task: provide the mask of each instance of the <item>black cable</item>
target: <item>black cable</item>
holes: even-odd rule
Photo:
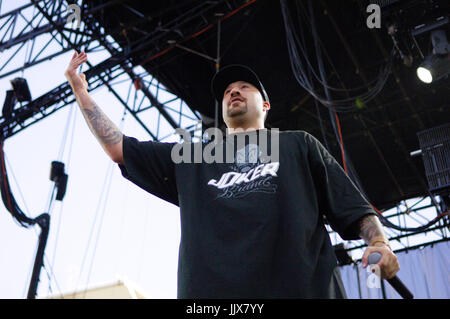
[[[4,141],[3,137],[0,137],[0,187],[2,199],[4,204],[6,208],[11,214],[18,223],[23,227],[27,228],[37,223],[36,219],[29,218],[20,208],[15,199],[11,191],[11,190],[6,170],[5,158],[4,153]]]
[[[427,223],[427,224],[417,227],[413,228],[409,227],[401,227],[396,225],[391,222],[384,216],[380,214],[378,214],[379,219],[380,217],[380,222],[385,226],[391,228],[401,231],[410,232],[419,232],[423,231],[427,229],[431,226],[438,222],[438,221],[446,216],[448,216],[448,212],[439,215],[435,218]]]
[[[43,260],[45,252],[45,249],[49,233],[50,219],[50,214],[44,213],[32,219],[25,215],[17,203],[12,193],[7,174],[6,167],[4,149],[4,136],[0,136],[0,187],[2,199],[6,208],[11,214],[14,220],[18,222],[23,227],[28,228],[34,225],[39,225],[41,229],[41,233],[39,236],[39,242],[34,263],[32,275],[27,297],[29,299],[34,299],[36,295],[39,279],[41,267],[43,267]]]
[[[291,18],[288,12],[288,8],[285,0],[280,0],[286,33],[287,43],[292,71],[298,83],[314,97],[318,101],[329,109],[329,111],[346,112],[354,112],[355,106],[348,106],[358,99],[365,103],[371,100],[381,91],[389,76],[395,54],[394,47],[392,50],[387,63],[380,71],[379,76],[375,79],[376,83],[374,87],[367,92],[352,97],[341,99],[332,99],[329,90],[342,91],[350,91],[353,89],[337,89],[332,87],[327,84],[321,54],[318,35],[315,25],[311,2],[309,2],[309,10],[310,16],[305,18],[310,21],[311,31],[315,46],[316,57],[319,70],[320,78],[313,67],[306,50],[304,31],[302,27],[302,22],[300,16],[298,23],[300,38],[297,34]],[[449,213],[445,213],[440,215],[425,225],[413,228],[404,227],[400,227],[392,223],[380,214],[380,221],[387,227],[402,231],[424,231]],[[323,97],[316,91],[311,74],[324,88],[325,97]],[[356,177],[352,179],[359,185],[358,179],[351,165],[349,165],[350,173]],[[332,115],[331,120],[335,134],[337,134],[336,124]],[[300,10],[298,6],[300,2],[296,2],[298,11],[303,12],[306,16],[306,10]],[[300,57],[299,53],[299,49],[302,54]],[[323,128],[321,128],[323,135]]]
[[[308,1],[308,9],[310,16],[310,20],[311,28],[316,56],[317,65],[318,65],[321,82],[324,86],[324,90],[327,100],[329,101],[332,99],[331,94],[328,89],[327,84],[326,72],[324,66],[324,62],[322,56],[322,52],[321,48],[319,44],[319,38],[316,26],[314,11],[312,5],[312,1]],[[358,176],[349,157],[348,157],[343,141],[340,137],[339,132],[337,127],[338,123],[334,113],[330,108],[329,110],[330,120],[332,124],[333,128],[337,141],[341,148],[342,156],[344,162],[345,160],[345,164],[343,163],[347,169],[347,173],[352,180],[358,187],[361,193],[367,198]]]
[[[285,0],[281,0],[281,5],[282,13],[284,20],[288,50],[290,58],[291,68],[295,77],[299,84],[321,103],[328,108],[340,112],[351,112],[355,110],[355,100],[361,100],[362,103],[366,103],[375,97],[381,91],[389,76],[395,51],[393,49],[389,59],[385,66],[382,68],[374,86],[366,92],[349,98],[339,99],[332,99],[328,100],[315,91],[311,81],[308,79],[306,70],[309,68],[314,76],[325,88],[342,91],[342,89],[337,89],[327,85],[323,80],[320,80],[312,65],[305,48],[304,38],[300,39],[295,31],[292,20],[288,12],[288,8]],[[302,24],[299,20],[298,29],[303,32]],[[303,55],[299,55],[299,49]],[[347,92],[351,90],[347,88]]]

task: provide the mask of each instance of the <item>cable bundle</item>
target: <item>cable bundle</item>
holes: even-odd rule
[[[299,84],[313,96],[318,101],[330,110],[332,116],[333,112],[350,112],[355,110],[355,103],[358,102],[364,104],[376,97],[382,90],[391,72],[395,51],[393,47],[387,63],[380,69],[378,77],[370,81],[365,85],[349,89],[337,88],[331,86],[327,84],[318,35],[315,23],[312,5],[312,0],[308,1],[309,18],[306,14],[305,8],[298,8],[302,1],[294,1],[297,7],[297,11],[304,13],[306,21],[309,21],[311,34],[314,44],[317,64],[319,73],[317,73],[306,50],[307,44],[305,37],[304,24],[299,14],[297,14],[299,35],[296,31],[293,20],[290,15],[286,0],[280,0],[286,35],[291,67],[294,75]],[[384,226],[401,231],[412,232],[417,232],[426,230],[443,218],[448,215],[448,212],[441,213],[437,217],[423,225],[414,228],[408,227],[401,227],[392,223],[377,209],[372,205],[373,209],[377,212],[381,222]],[[352,175],[352,180],[357,183],[359,189],[364,194],[363,190],[353,169],[349,172],[346,167],[346,162],[349,160],[344,156],[343,145],[337,114],[333,114],[335,115],[330,117],[338,142],[341,147],[342,157],[345,172]],[[344,92],[348,94],[347,98],[337,99],[333,99],[329,91]],[[314,86],[316,80],[323,88],[325,95],[324,97]],[[352,91],[356,91],[366,90],[366,92],[352,96],[348,93]]]
[[[298,26],[300,33],[300,38],[296,31],[287,6],[286,0],[281,0],[281,7],[286,33],[288,50],[290,58],[291,67],[294,75],[299,84],[324,106],[340,112],[344,112],[355,111],[355,102],[366,103],[371,100],[380,93],[386,82],[391,71],[395,51],[392,50],[388,61],[385,66],[381,69],[377,78],[369,82],[367,85],[348,89],[337,88],[327,85],[318,75],[310,59],[306,50],[307,45],[304,36],[304,31],[301,16],[297,16],[299,21]],[[309,71],[313,75],[313,79],[317,81],[326,89],[338,92],[367,90],[366,92],[342,99],[333,99],[329,96],[325,97],[314,88],[314,84],[308,76]],[[311,2],[310,5],[310,20],[313,38],[317,41],[318,37],[314,24],[314,18],[312,12]],[[319,72],[323,72],[323,65],[318,63]],[[320,52],[316,52],[317,58]],[[297,6],[299,1],[296,1]],[[373,84],[372,88],[369,87]]]
[[[395,229],[399,231],[410,232],[420,232],[424,231],[429,228],[436,223],[441,219],[448,215],[448,211],[440,214],[432,220],[425,224],[424,225],[412,228],[413,227],[401,227],[394,224],[390,222],[387,218],[380,214],[377,216],[380,218],[380,222],[386,227]],[[445,219],[444,222],[445,224]]]
[[[4,142],[3,137],[0,137],[0,186],[2,199],[4,204],[7,209],[18,223],[22,226],[26,228],[33,225],[37,223],[37,219],[32,219],[26,216],[20,208],[15,200],[11,190],[6,170],[5,160],[4,153]]]

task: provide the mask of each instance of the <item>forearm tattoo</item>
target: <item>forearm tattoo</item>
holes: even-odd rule
[[[368,215],[370,216],[363,217],[359,224],[360,228],[360,236],[368,245],[376,239],[383,240],[387,241],[386,237],[382,228],[382,226],[379,220],[376,216],[372,215]]]
[[[82,108],[83,113],[85,117],[88,122],[90,128],[100,141],[106,145],[111,145],[119,143],[122,139],[122,134],[112,122],[108,118],[94,102],[90,108]]]

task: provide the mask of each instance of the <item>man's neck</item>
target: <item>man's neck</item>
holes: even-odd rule
[[[243,132],[247,132],[260,130],[265,129],[264,125],[248,125],[248,126],[230,127],[227,128],[227,133],[230,134]]]

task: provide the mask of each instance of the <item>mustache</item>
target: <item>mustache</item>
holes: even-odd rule
[[[228,103],[228,107],[229,106],[234,102],[232,101],[238,100],[242,101],[242,102],[246,100],[242,97],[240,96],[236,96],[231,98],[230,99]]]

